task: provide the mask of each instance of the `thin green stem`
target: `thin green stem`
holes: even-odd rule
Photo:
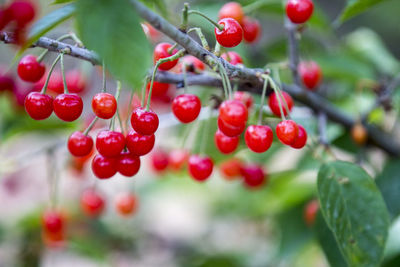
[[[202,44],[203,48],[204,48],[209,51],[210,49],[209,45],[207,40],[202,32],[201,28],[197,27],[189,29],[188,34],[193,31],[195,31],[197,34]]]
[[[64,64],[64,55],[62,52],[61,55],[60,62],[62,75],[64,90],[64,94],[68,94],[69,93],[68,91],[66,79]]]
[[[184,8],[182,10],[182,22],[180,28],[180,29],[182,32],[186,32],[188,25],[188,17],[189,5],[186,1],[184,4]]]
[[[175,50],[178,45],[176,42],[174,45],[167,49],[167,53],[171,55],[172,55],[174,48]]]
[[[276,84],[274,82],[271,78],[270,76],[262,76],[268,79],[268,80],[275,93],[277,98],[280,111],[282,120],[286,120],[286,118],[284,114],[283,106],[282,105],[282,101],[277,88],[276,89]]]
[[[217,42],[216,42],[214,50],[214,53],[218,58],[221,54],[221,45]]]
[[[71,39],[76,43],[78,47],[84,47],[83,43],[77,36],[74,32],[70,32]]]
[[[225,25],[219,24],[213,20],[203,13],[199,11],[195,10],[190,10],[188,13],[188,15],[195,14],[203,17],[204,18],[220,30],[223,31],[225,27],[223,26]]]
[[[221,78],[223,86],[224,94],[226,99],[228,99],[229,98],[227,86],[225,76],[223,74],[223,69],[222,71],[223,67],[222,64],[218,62],[219,71]]]
[[[60,59],[62,54],[59,54],[54,61],[51,66],[47,77],[44,85],[41,91],[42,94],[46,94],[47,87],[50,79],[50,77],[55,67],[55,66]]]
[[[263,108],[264,106],[266,94],[267,89],[268,81],[269,80],[265,79],[264,80],[262,95],[260,105],[258,121],[258,124],[261,125],[262,123]]]
[[[283,105],[285,109],[287,115],[290,119],[290,111],[286,100],[283,95],[282,91],[279,86],[276,86],[278,90],[279,95],[282,100],[284,105]],[[281,84],[279,74],[279,69],[276,68],[276,67],[272,70],[274,70],[273,75],[275,79],[279,85]],[[274,84],[276,85],[275,81]]]
[[[106,92],[106,67],[105,62],[103,59],[102,66],[102,73],[103,77],[102,82],[102,92]]]
[[[92,129],[99,118],[96,116],[92,121],[88,127],[87,127],[83,133],[86,137],[87,136],[91,129]]]

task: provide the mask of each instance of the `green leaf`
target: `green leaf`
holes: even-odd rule
[[[386,164],[383,170],[376,178],[376,183],[382,194],[388,209],[392,218],[397,217],[400,213],[400,204],[399,206],[400,198],[400,159],[390,159]]]
[[[63,4],[75,1],[76,0],[55,0],[51,3],[54,4]]]
[[[383,2],[387,0],[347,0],[347,3],[345,7],[340,16],[339,21],[343,22],[367,10],[371,7],[375,5]]]
[[[100,57],[104,59],[107,67],[116,79],[124,81],[132,86],[136,86],[141,82],[150,66],[151,58],[150,45],[147,40],[141,27],[138,16],[132,5],[126,0],[81,0],[77,2],[77,26],[83,42],[88,48],[93,50],[98,53]]]
[[[317,185],[321,211],[329,227],[332,231],[335,237],[339,247],[347,263],[351,266],[378,266],[381,262],[388,233],[389,221],[389,215],[385,204],[383,198],[373,180],[361,167],[347,162],[336,161],[330,163],[324,164],[319,171]]]

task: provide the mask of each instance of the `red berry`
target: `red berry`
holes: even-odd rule
[[[237,52],[233,51],[229,51],[227,52],[222,54],[221,57],[225,60],[227,61],[233,65],[242,64],[243,62],[242,58],[241,57]]]
[[[216,39],[219,44],[224,47],[234,47],[240,44],[243,38],[243,32],[242,28],[239,23],[235,20],[231,18],[225,18],[218,21],[218,24],[223,25],[225,29],[221,30],[216,27],[214,31],[215,33]]]
[[[234,137],[229,137],[224,134],[219,130],[217,130],[215,134],[214,140],[217,147],[220,152],[224,154],[229,154],[235,151],[239,143],[239,138],[238,136]]]
[[[180,72],[182,72],[182,68],[185,67],[185,70],[189,72],[195,73],[199,73],[205,70],[205,65],[202,61],[195,57],[191,55],[185,55],[180,61]]]
[[[233,180],[237,178],[240,174],[240,169],[242,164],[240,160],[235,158],[232,158],[221,163],[219,167],[223,177],[227,180]]]
[[[189,167],[189,172],[192,177],[196,180],[201,182],[204,181],[209,178],[212,173],[213,169],[213,163],[212,159],[207,156],[201,157],[203,156],[197,155],[193,155],[189,157],[188,165]]]
[[[2,30],[12,19],[12,15],[9,9],[7,8],[0,8],[0,30]]]
[[[119,156],[122,150],[124,149],[125,145],[125,138],[123,134],[119,132],[113,131],[104,130],[104,131],[99,132],[96,139],[96,147],[99,153],[104,156],[107,157],[115,157]]]
[[[66,77],[67,87],[70,93],[80,93],[84,91],[86,87],[86,82],[84,78],[78,70],[71,70],[66,73]]]
[[[93,139],[89,136],[85,135],[81,132],[79,131],[75,131],[77,132],[72,133],[68,140],[68,148],[71,154],[76,157],[82,157],[86,156],[90,154],[93,148]]]
[[[165,96],[168,91],[169,87],[169,84],[167,83],[161,83],[154,81],[153,84],[152,94],[151,98],[153,99],[155,97],[160,97]],[[149,82],[147,85],[147,92],[149,92],[151,83]]]
[[[138,173],[141,164],[139,156],[135,156],[128,152],[121,152],[121,153],[118,159],[117,167],[117,171],[121,174],[128,177],[131,177]]]
[[[302,126],[298,124],[298,133],[297,137],[294,142],[290,145],[292,148],[299,149],[303,148],[306,145],[307,141],[307,133],[303,126]]]
[[[93,97],[92,102],[92,108],[94,113],[100,118],[105,119],[109,119],[113,117],[116,112],[117,108],[117,102],[114,96],[108,93],[98,93]]]
[[[288,114],[285,103],[286,102],[289,112],[292,110],[294,103],[292,97],[287,93],[283,91],[280,93],[282,93],[284,100],[284,102],[281,96],[278,98],[276,93],[275,92],[270,95],[269,97],[269,101],[268,103],[271,110],[274,115],[279,117],[281,116],[281,112],[279,106],[279,99],[281,100],[282,109],[285,116],[288,115]]]
[[[169,165],[171,169],[176,171],[181,170],[186,163],[189,157],[189,153],[185,150],[172,150],[169,155]]]
[[[286,5],[286,13],[289,19],[294,23],[298,24],[305,23],[311,16],[313,12],[314,6],[312,1],[310,0],[288,0],[287,4]]]
[[[244,18],[244,12],[241,5],[239,3],[235,2],[229,2],[225,4],[224,4],[219,11],[218,15],[220,20],[224,18],[232,18],[239,22],[240,23],[242,23],[242,19]]]
[[[312,200],[305,206],[304,213],[304,219],[306,223],[308,226],[312,226],[315,222],[316,216],[319,209],[319,204],[317,200]]]
[[[290,120],[284,120],[286,121],[281,121],[276,127],[276,133],[278,138],[283,144],[287,145],[291,145],[296,139],[298,135],[298,126],[294,121]]]
[[[254,164],[248,164],[241,167],[240,172],[243,177],[245,185],[250,188],[257,188],[263,185],[266,181],[266,176],[262,167]]]
[[[261,31],[261,27],[258,21],[258,20],[247,17],[244,17],[243,22],[241,23],[243,30],[243,37],[245,41],[249,43],[253,43],[257,41],[260,35]]]
[[[31,92],[26,96],[24,104],[26,112],[28,113],[30,117],[36,120],[43,120],[47,118],[52,114],[53,110],[53,101],[52,97],[38,92]]]
[[[3,73],[3,69],[1,67],[0,70],[0,92],[9,91],[9,92],[13,92],[15,85],[15,83],[13,77],[7,74],[8,73]]]
[[[234,100],[238,100],[242,102],[248,108],[246,109],[250,109],[253,105],[253,101],[254,103],[253,97],[250,93],[241,91],[236,91],[234,94]]]
[[[116,174],[117,170],[117,163],[115,158],[105,157],[99,154],[93,158],[91,168],[92,166],[92,170],[96,177],[100,179],[106,179],[110,178]]]
[[[144,135],[151,135],[155,133],[157,129],[159,124],[159,120],[157,114],[152,111],[151,110],[147,111],[143,108],[139,107],[134,110],[131,117],[131,124],[134,130],[138,133]]]
[[[46,232],[51,233],[55,233],[62,232],[64,229],[64,219],[61,213],[57,211],[53,210],[49,210],[44,212],[42,216],[42,220],[43,230]]]
[[[241,126],[247,122],[248,115],[248,111],[246,107],[241,101],[235,100],[227,100],[222,103],[219,109],[219,118],[228,124],[234,126]]]
[[[167,43],[160,43],[155,47],[154,52],[153,58],[154,60],[154,64],[156,64],[159,59],[161,59],[169,57],[177,53],[178,51],[179,50],[175,49],[171,52],[173,53],[168,53],[168,51],[172,46],[171,44]],[[159,69],[164,70],[169,70],[175,66],[178,62],[178,59],[176,59],[176,60],[163,63],[160,66],[159,64]]]
[[[32,55],[25,55],[20,61],[18,65],[18,74],[21,79],[28,82],[36,82],[40,80],[43,76],[45,72],[45,66],[43,63],[39,63],[37,60],[36,56]]]
[[[103,198],[99,193],[92,189],[88,189],[83,192],[81,198],[81,208],[86,215],[94,218],[99,216],[103,211],[105,207],[105,202]]]
[[[190,94],[184,94],[177,96],[173,101],[172,106],[172,110],[177,119],[183,123],[189,123],[195,120],[198,116],[201,110],[201,104],[200,100],[196,95]]]
[[[161,149],[158,149],[152,153],[151,156],[151,161],[153,169],[157,172],[161,172],[167,169],[169,162],[169,155],[165,151]]]
[[[126,143],[127,147],[132,155],[138,156],[142,156],[147,154],[153,149],[155,141],[155,136],[153,135],[142,135],[134,131],[130,131],[126,138]]]
[[[322,77],[322,72],[319,66],[316,62],[312,61],[308,61],[310,62],[301,62],[298,66],[298,71],[300,76],[303,83],[308,89],[313,90],[321,83]]]
[[[124,216],[132,215],[137,209],[138,203],[136,196],[130,193],[121,193],[116,196],[115,201],[115,207],[116,209],[119,213],[120,214]]]
[[[34,19],[35,15],[35,7],[31,1],[17,0],[19,1],[13,1],[10,5],[8,9],[11,14],[12,18],[16,21],[19,28],[20,28],[31,22]]]
[[[269,126],[263,125],[250,125],[247,129],[245,133],[245,141],[248,148],[254,152],[258,153],[262,153],[267,151],[270,147],[272,143],[273,139],[273,134],[272,130]]]
[[[57,96],[53,102],[53,107],[54,111],[58,118],[59,118],[64,121],[70,122],[75,120],[79,118],[82,112],[83,108],[83,103],[82,98],[75,94],[61,94]]]
[[[244,130],[246,125],[244,122],[242,125],[238,126],[233,126],[227,123],[220,118],[218,118],[218,129],[227,136],[230,137],[234,137],[240,135]]]

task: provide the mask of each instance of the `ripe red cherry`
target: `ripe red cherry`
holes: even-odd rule
[[[270,147],[272,143],[273,139],[273,134],[272,130],[269,126],[263,125],[250,125],[247,129],[245,133],[245,141],[248,148],[254,152],[258,153],[262,153],[268,150]]]
[[[138,133],[144,135],[151,135],[155,133],[157,129],[159,124],[159,120],[157,114],[152,111],[151,110],[147,111],[143,108],[139,107],[134,110],[131,117],[131,124],[134,130]]]
[[[243,32],[242,28],[239,23],[235,20],[231,18],[225,18],[218,21],[218,24],[223,25],[225,29],[221,30],[216,27],[214,31],[215,33],[216,39],[219,44],[224,47],[234,47],[240,44],[243,38]]]
[[[230,137],[234,137],[240,135],[244,130],[246,125],[244,122],[242,125],[238,126],[233,126],[227,123],[220,118],[218,118],[218,129],[227,136]]]
[[[304,213],[304,219],[306,223],[308,226],[312,226],[315,222],[316,216],[319,209],[319,204],[317,200],[312,200],[305,206]]]
[[[86,87],[86,82],[84,78],[78,70],[71,70],[66,73],[66,79],[67,85],[69,92],[74,93],[80,93],[84,91]]]
[[[198,116],[201,110],[201,104],[200,100],[196,95],[190,94],[184,94],[177,96],[173,101],[172,106],[172,110],[177,119],[183,123],[189,123],[195,120]]]
[[[84,213],[88,216],[94,218],[99,216],[103,211],[105,207],[105,202],[102,196],[96,191],[92,189],[88,189],[83,192],[81,198],[81,208]]]
[[[248,187],[251,188],[258,188],[262,186],[266,181],[266,175],[262,167],[254,164],[248,164],[241,167],[240,172],[243,177],[244,184]]]
[[[305,23],[311,16],[313,12],[314,6],[312,1],[310,0],[288,0],[287,4],[286,5],[286,13],[291,22],[298,24]]]
[[[207,156],[201,157],[203,156],[197,155],[193,155],[189,157],[188,165],[189,167],[189,172],[192,177],[196,180],[201,182],[204,181],[209,178],[213,170],[213,163],[212,159]]]
[[[298,71],[301,79],[303,83],[308,89],[313,90],[321,83],[322,77],[322,73],[321,69],[317,63],[313,61],[308,61],[310,62],[301,62],[298,67]]]
[[[219,151],[224,154],[229,154],[235,151],[239,143],[239,138],[238,136],[234,137],[229,137],[224,134],[219,130],[217,130],[215,134],[214,139],[216,145]]]
[[[167,83],[161,83],[154,81],[153,84],[152,94],[151,96],[152,100],[154,97],[161,97],[167,94],[169,88],[169,84]],[[147,92],[149,92],[151,83],[149,82],[147,85]]]
[[[100,118],[105,119],[109,119],[113,117],[117,109],[117,102],[114,96],[108,93],[98,93],[93,97],[92,102],[92,108],[94,113]]]
[[[140,163],[140,158],[137,156],[132,155],[130,152],[121,152],[117,163],[117,171],[121,174],[128,177],[131,177],[137,174],[140,168],[141,162]]]
[[[242,23],[242,19],[244,18],[244,12],[241,5],[239,3],[235,2],[229,2],[225,4],[224,4],[219,11],[218,15],[220,20],[224,18],[232,18],[239,22],[240,23]]]
[[[167,168],[169,164],[169,155],[165,151],[161,149],[158,149],[152,153],[151,156],[151,161],[153,169],[154,170],[157,172],[162,172],[167,169]]]
[[[86,156],[90,154],[93,148],[93,139],[89,136],[85,135],[81,132],[79,131],[75,131],[77,132],[72,133],[68,140],[68,148],[71,154],[76,157],[82,157]]]
[[[104,131],[99,132],[96,139],[96,147],[99,153],[104,156],[107,157],[115,157],[119,156],[122,150],[124,149],[125,145],[125,138],[123,134],[119,132],[113,131],[104,130]]]
[[[59,118],[64,121],[70,122],[75,120],[79,118],[82,112],[83,108],[83,103],[82,98],[75,94],[61,94],[57,96],[53,102],[53,107],[54,111],[58,118]]]
[[[43,120],[47,118],[52,114],[53,110],[53,101],[52,97],[38,92],[31,92],[26,96],[24,104],[26,112],[28,113],[30,117],[36,120]]]
[[[261,27],[258,21],[258,20],[247,17],[244,17],[243,22],[241,23],[243,30],[243,37],[245,41],[249,43],[253,43],[257,41],[260,35],[261,31]]]
[[[170,57],[178,52],[177,48],[173,50],[172,53],[168,53],[168,51],[172,46],[171,44],[167,43],[160,43],[155,47],[154,52],[153,58],[154,60],[154,64],[156,64],[159,59]],[[175,66],[178,62],[178,59],[176,59],[176,60],[163,63],[164,64],[159,65],[159,69],[164,70],[169,70]]]
[[[181,68],[185,67],[185,70],[189,72],[195,73],[199,73],[205,70],[205,65],[202,61],[195,57],[191,55],[185,55],[180,61]]]
[[[232,158],[221,163],[219,167],[222,174],[223,178],[230,181],[236,179],[239,175],[240,177],[240,169],[242,164],[240,160],[235,158]]]
[[[307,141],[307,133],[303,126],[302,126],[298,124],[298,134],[294,142],[290,144],[291,147],[296,149],[300,149],[304,147],[306,145]]]
[[[219,118],[228,124],[234,126],[241,126],[246,123],[248,116],[248,111],[246,107],[241,101],[235,100],[227,100],[222,103],[219,109]]]
[[[296,139],[298,135],[298,126],[294,121],[290,120],[284,120],[286,121],[281,121],[276,127],[276,133],[278,138],[283,144],[287,145],[291,145]]]
[[[91,167],[93,172],[97,178],[102,179],[106,179],[110,178],[116,174],[117,170],[117,163],[115,158],[105,157],[99,154],[93,158]]]
[[[282,96],[283,94],[284,102],[281,96],[277,97],[277,94],[273,93],[269,96],[269,101],[268,103],[270,108],[274,115],[279,117],[281,116],[281,112],[279,107],[279,103],[278,99],[280,99],[281,101],[283,112],[285,116],[288,115],[287,108],[286,110],[285,101],[290,112],[292,110],[294,103],[292,97],[287,93],[283,91],[282,92]]]
[[[246,109],[250,109],[253,105],[253,101],[254,103],[253,97],[250,93],[241,91],[236,91],[234,94],[234,100],[238,100],[242,102],[248,108]]]
[[[18,27],[21,28],[33,20],[35,16],[35,7],[31,1],[21,0],[17,1],[13,1],[8,8],[9,11],[12,17],[17,23]]]
[[[29,82],[36,82],[40,80],[44,74],[46,69],[44,64],[38,62],[36,56],[32,55],[25,55],[20,61],[18,65],[18,69],[17,69],[19,77],[23,80]]]
[[[126,138],[126,143],[127,147],[132,155],[138,156],[142,156],[147,154],[153,149],[155,141],[155,136],[153,135],[142,135],[134,131],[130,131]]]
[[[186,163],[189,157],[189,153],[185,150],[172,150],[169,155],[169,165],[172,170],[178,171],[182,169]]]
[[[53,210],[48,210],[43,213],[42,218],[42,222],[43,230],[49,233],[55,233],[62,232],[64,229],[64,219],[61,213],[57,211]]]
[[[117,211],[118,211],[120,215],[127,216],[132,215],[137,209],[138,205],[138,201],[135,195],[127,192],[125,193],[121,193],[116,196],[115,201],[115,207]]]
[[[227,61],[233,65],[242,64],[243,62],[242,58],[241,57],[237,52],[233,51],[229,51],[227,52],[222,54],[221,57],[225,60]]]

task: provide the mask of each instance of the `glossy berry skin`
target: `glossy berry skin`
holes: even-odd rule
[[[239,159],[233,158],[232,158],[221,163],[219,167],[221,173],[223,177],[224,178],[229,181],[233,180],[239,177],[240,175],[240,170],[242,163]]]
[[[270,95],[269,97],[268,104],[271,110],[274,115],[279,117],[281,116],[281,112],[279,106],[279,99],[281,100],[282,108],[284,115],[287,116],[288,114],[285,104],[285,102],[286,102],[289,112],[291,111],[294,105],[294,103],[292,97],[287,93],[283,91],[282,92],[282,93],[284,100],[280,97],[278,98],[276,93],[275,92]]]
[[[158,172],[162,172],[166,170],[169,164],[169,155],[165,151],[161,149],[158,149],[151,154],[151,164],[154,171]]]
[[[317,213],[318,213],[319,208],[319,204],[317,200],[313,200],[308,203],[307,204],[304,209],[304,220],[308,226],[310,226],[314,225]]]
[[[142,156],[147,154],[153,149],[155,141],[155,136],[153,135],[142,135],[134,131],[130,131],[126,138],[126,145],[132,155],[138,156]]]
[[[220,20],[224,18],[232,18],[241,23],[244,17],[244,12],[241,5],[239,3],[235,2],[229,2],[225,4],[224,4],[219,11],[218,15]]]
[[[219,109],[219,118],[228,124],[234,126],[241,126],[247,122],[248,115],[248,111],[246,107],[241,101],[235,100],[225,100],[221,105]]]
[[[43,213],[42,218],[42,223],[43,229],[45,232],[52,233],[58,233],[63,231],[64,229],[64,219],[61,213],[57,211],[53,210],[48,210]]]
[[[54,99],[53,103],[53,107],[54,111],[58,118],[59,118],[64,121],[71,122],[79,118],[82,113],[83,109],[83,102],[80,96],[79,96],[75,94],[60,94]]]
[[[151,110],[147,111],[143,108],[139,107],[134,110],[131,117],[131,124],[133,129],[138,133],[144,135],[151,135],[155,133],[157,129],[159,124],[159,120],[157,114],[152,111]]]
[[[131,177],[137,174],[140,168],[141,164],[140,158],[137,156],[132,155],[130,152],[121,152],[118,158],[117,167],[117,171],[121,174],[127,177]]]
[[[208,179],[212,173],[213,169],[213,164],[214,166],[212,159],[207,156],[201,157],[203,156],[197,155],[192,155],[191,157],[190,155],[188,162],[189,172],[192,178],[200,182],[202,182]]]
[[[195,120],[198,116],[201,110],[201,104],[200,100],[196,95],[190,94],[184,94],[177,96],[173,101],[172,106],[172,110],[175,116],[180,122],[185,123],[189,123]]]
[[[179,51],[176,49],[174,49],[171,54],[167,52],[172,46],[171,44],[167,43],[160,43],[155,47],[153,56],[154,64],[156,64],[159,59],[161,59],[169,57],[177,53]],[[175,60],[163,63],[160,66],[159,64],[159,69],[167,71],[174,67],[178,62],[178,59]]]
[[[92,109],[93,111],[96,115],[97,116],[102,119],[109,119],[113,117],[116,112],[117,108],[117,102],[114,96],[108,93],[98,93],[93,97],[92,102]]]
[[[216,146],[221,153],[225,154],[229,154],[235,151],[238,146],[239,142],[239,138],[238,136],[234,137],[229,137],[224,134],[219,130],[217,130],[215,134],[214,139]]]
[[[218,24],[223,25],[225,29],[221,30],[216,27],[214,31],[215,33],[216,39],[219,44],[224,47],[234,47],[240,44],[243,38],[243,32],[242,28],[239,23],[235,20],[231,18],[225,18],[218,21]]]
[[[115,207],[119,214],[123,216],[127,216],[131,215],[136,212],[138,205],[138,201],[135,195],[127,192],[125,193],[121,193],[116,196],[115,201]]]
[[[53,101],[52,97],[38,92],[30,92],[26,97],[24,103],[25,109],[29,116],[34,119],[37,120],[43,120],[47,118],[52,114],[53,110]]]
[[[200,73],[205,70],[205,65],[202,61],[195,57],[191,55],[186,55],[180,60],[181,68],[184,68],[185,66],[185,70],[188,72],[195,73]]]
[[[245,133],[245,141],[248,148],[254,152],[258,153],[262,153],[267,151],[270,147],[272,143],[273,139],[273,133],[272,129],[268,126],[264,125],[250,125],[247,129]]]
[[[265,184],[266,180],[266,175],[263,170],[262,167],[254,164],[246,164],[248,165],[243,165],[240,170],[241,175],[242,175],[245,186],[246,186],[253,189],[258,188]]]
[[[225,60],[232,64],[233,65],[243,64],[243,62],[242,58],[237,52],[233,51],[229,51],[227,52],[222,54],[221,57]]]
[[[91,167],[94,174],[97,178],[102,179],[106,179],[110,178],[116,174],[117,170],[117,163],[115,158],[105,157],[99,154],[93,158]]]
[[[298,126],[294,121],[290,120],[284,120],[286,121],[281,121],[276,127],[276,133],[278,138],[283,144],[288,145],[290,146],[296,139],[298,135]]]
[[[321,82],[322,78],[322,73],[321,69],[317,63],[313,61],[308,61],[310,62],[301,62],[298,66],[298,71],[301,79],[306,88],[310,90],[315,90]]]
[[[357,123],[352,127],[351,132],[351,136],[353,141],[357,144],[361,146],[365,144],[367,142],[368,138],[368,133],[365,127],[360,123]]]
[[[152,100],[154,97],[161,97],[167,94],[169,88],[169,84],[167,83],[161,83],[154,81],[153,84],[152,94],[151,96]],[[149,82],[147,85],[146,90],[147,88],[147,93],[150,89],[150,87],[151,83]]]
[[[303,148],[306,145],[307,141],[307,133],[303,126],[302,126],[298,124],[298,133],[297,137],[294,142],[290,145],[292,148],[299,149]]]
[[[88,216],[94,218],[98,217],[103,211],[105,207],[105,202],[103,198],[99,193],[94,190],[90,189],[83,191],[80,202],[82,211]]]
[[[243,22],[241,23],[243,30],[243,39],[248,43],[252,43],[256,42],[259,38],[261,33],[261,27],[259,22],[258,21],[258,20],[247,17],[246,16],[243,20]]]
[[[288,0],[287,4],[286,5],[286,13],[291,22],[295,23],[296,24],[301,24],[307,22],[311,16],[313,12],[314,6],[312,1],[310,0]]]
[[[169,155],[169,166],[171,170],[177,171],[181,170],[187,162],[189,157],[189,155],[188,151],[184,150],[172,150]]]
[[[32,55],[25,55],[20,61],[17,69],[19,77],[23,80],[29,82],[36,82],[40,80],[43,76],[45,72],[45,66],[43,63],[39,63],[37,60],[36,56]]]
[[[253,105],[254,100],[252,95],[250,93],[241,91],[236,91],[234,94],[234,100],[238,100],[242,102],[248,108],[246,109],[250,109]]]
[[[31,1],[23,0],[19,0],[17,1],[13,1],[8,8],[9,11],[13,19],[16,21],[19,28],[23,27],[34,19],[35,15],[35,8],[32,2]]]
[[[93,148],[93,139],[89,136],[85,135],[81,132],[79,131],[75,131],[77,132],[72,133],[68,140],[68,144],[67,144],[69,152],[74,156],[77,157],[82,157],[86,156],[90,154]]]
[[[85,90],[86,86],[86,82],[84,78],[79,71],[75,69],[76,70],[71,70],[66,73],[66,79],[67,85],[69,92],[74,93],[81,93]]]
[[[244,130],[246,125],[244,122],[242,125],[238,126],[233,126],[227,123],[220,118],[219,117],[217,122],[218,124],[218,129],[227,136],[230,137],[234,137],[240,135]]]
[[[115,157],[119,156],[122,150],[124,149],[125,145],[125,138],[123,134],[119,132],[113,131],[104,130],[104,131],[99,132],[96,139],[96,147],[99,153],[104,156],[107,157]]]

